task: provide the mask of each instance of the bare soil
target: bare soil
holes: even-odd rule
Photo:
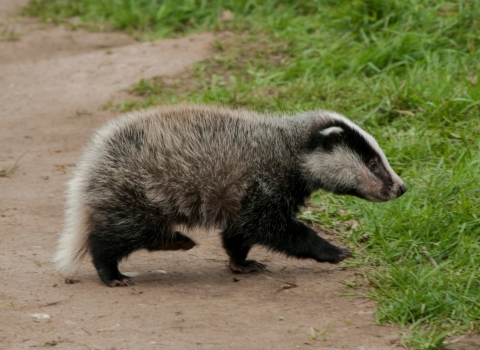
[[[282,349],[303,348],[356,349],[392,349],[398,347],[400,328],[375,325],[374,303],[367,298],[341,295],[348,290],[341,282],[360,278],[353,269],[344,270],[308,261],[288,260],[283,256],[255,248],[250,256],[268,264],[269,272],[247,275],[234,275],[226,267],[227,260],[217,234],[204,234],[197,247],[187,252],[135,253],[121,265],[121,271],[135,277],[135,286],[110,288],[101,284],[91,263],[86,261],[77,275],[77,284],[65,284],[63,277],[56,273],[51,260],[63,222],[64,190],[83,146],[97,127],[115,115],[102,109],[103,105],[139,79],[157,76],[174,77],[195,62],[207,58],[215,35],[209,33],[177,39],[138,44],[123,32],[93,33],[45,24],[32,19],[11,17],[28,1],[3,0],[0,4],[0,28],[14,28],[20,39],[16,41],[0,40],[0,170],[9,168],[19,159],[16,169],[0,179],[0,271],[3,278],[0,284],[0,349],[25,349],[34,347],[55,346],[60,349]]]

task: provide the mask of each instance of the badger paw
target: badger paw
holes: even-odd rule
[[[336,247],[338,250],[334,253],[332,252],[329,257],[325,261],[330,263],[337,264],[341,262],[345,259],[348,258],[353,257],[353,255],[349,250],[344,248],[340,248]]]
[[[168,250],[172,251],[181,250],[189,250],[193,248],[196,244],[194,241],[190,240],[187,241],[179,240],[177,241],[170,242],[162,246],[163,247],[159,250]]]
[[[348,258],[353,257],[353,255],[348,249],[336,247],[337,246],[330,246],[329,249],[322,250],[319,255],[314,259],[318,261],[319,262],[326,262],[334,264],[337,264],[341,262],[345,259]]]
[[[149,251],[156,251],[165,250],[169,251],[184,250],[189,250],[196,246],[196,244],[193,240],[179,232],[175,232],[170,241],[162,242],[157,245],[153,247],[148,247]]]
[[[134,285],[134,283],[133,279],[128,276],[121,274],[120,273],[117,279],[112,279],[108,285],[108,286],[112,287],[123,286],[129,286]]]
[[[266,269],[266,265],[265,265],[254,260],[235,261],[235,260],[230,259],[228,266],[232,272],[245,274],[247,273],[264,271]]]
[[[335,264],[340,262],[347,258],[354,257],[352,253],[347,249],[343,248],[339,248],[340,252],[337,256],[337,260],[332,263],[336,263]]]

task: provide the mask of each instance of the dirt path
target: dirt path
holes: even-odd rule
[[[268,264],[270,272],[245,276],[231,275],[226,266],[226,258],[216,234],[206,234],[198,247],[185,253],[137,253],[121,266],[122,271],[137,275],[135,287],[107,288],[101,284],[91,264],[85,261],[78,275],[79,283],[66,285],[51,263],[58,232],[62,229],[63,192],[83,146],[95,128],[115,115],[98,109],[118,92],[145,77],[178,74],[194,62],[206,58],[214,35],[208,34],[151,43],[136,43],[123,33],[89,33],[41,24],[31,19],[12,20],[8,15],[14,14],[17,6],[24,5],[27,1],[4,0],[0,5],[0,20],[4,26],[14,27],[20,41],[0,41],[0,170],[10,166],[23,154],[16,171],[0,179],[0,271],[3,276],[0,289],[0,349],[23,349],[53,345],[60,349],[193,349],[282,349],[303,348],[356,349],[392,349],[399,343],[398,328],[375,326],[373,303],[365,298],[340,296],[347,288],[339,282],[356,279],[354,270],[331,270],[332,266],[288,259],[256,248],[251,255]],[[313,340],[310,333],[313,326],[315,334],[324,333]]]

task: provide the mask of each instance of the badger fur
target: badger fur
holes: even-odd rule
[[[266,116],[243,110],[234,110],[221,107],[196,105],[179,105],[130,113],[107,124],[96,133],[78,165],[76,173],[68,188],[65,229],[61,235],[55,260],[58,270],[69,276],[73,275],[84,258],[90,253],[101,280],[108,286],[126,285],[133,281],[118,271],[118,262],[138,249],[157,250],[188,250],[195,246],[195,242],[178,229],[199,227],[220,229],[224,248],[229,256],[229,267],[233,272],[246,273],[264,269],[265,265],[246,258],[252,246],[257,244],[296,258],[310,258],[320,262],[337,263],[352,255],[349,251],[332,245],[317,235],[314,230],[294,218],[314,190],[322,189],[339,194],[349,194],[372,201],[386,201],[399,197],[408,189],[391,168],[383,152],[373,137],[342,115],[328,111],[314,111],[291,116]]]

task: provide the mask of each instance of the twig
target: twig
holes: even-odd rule
[[[67,299],[62,299],[57,301],[51,302],[48,303],[40,307],[46,307],[58,304],[65,301],[69,299],[70,298],[65,298]]]
[[[279,292],[293,288],[299,287],[298,286],[296,283],[280,280],[267,276],[266,277],[277,282],[279,282],[285,284],[287,284],[286,285],[276,291],[275,293],[279,293]]]
[[[426,247],[424,246],[423,245],[422,250],[427,257],[430,262],[433,266],[438,267],[438,264],[437,263],[428,251]]]

